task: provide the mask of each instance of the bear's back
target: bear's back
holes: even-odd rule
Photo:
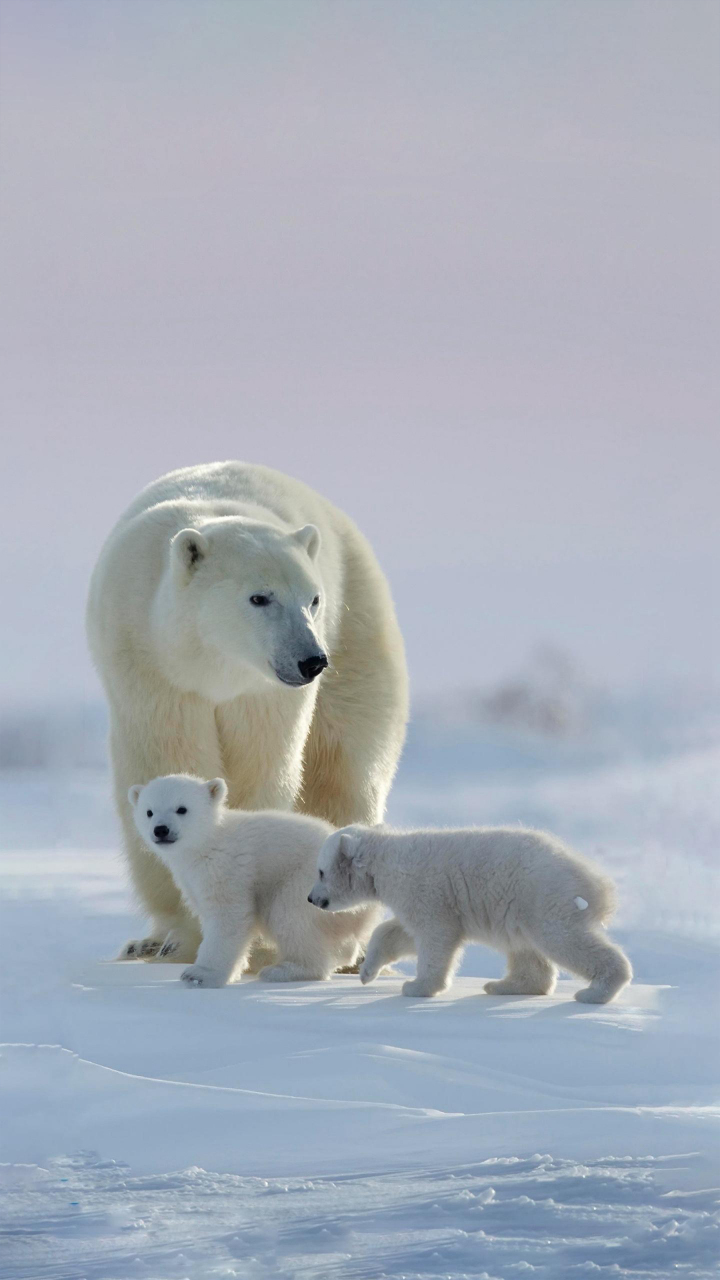
[[[219,503],[217,514],[231,514],[234,506],[239,514],[247,514],[254,509],[272,513],[293,528],[314,519],[324,523],[338,514],[329,502],[302,482],[265,466],[237,461],[226,461],[181,468],[166,474],[146,486],[120,517],[118,526],[127,524],[144,512],[164,503],[196,504],[211,511]]]

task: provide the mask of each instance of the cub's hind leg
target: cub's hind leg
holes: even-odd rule
[[[486,993],[492,995],[549,995],[554,989],[557,978],[557,970],[554,964],[537,951],[530,948],[508,952],[507,960],[507,972],[502,979],[487,982],[484,987]]]
[[[544,951],[557,965],[589,981],[589,985],[576,993],[575,999],[581,1002],[602,1004],[610,1001],[632,980],[632,970],[629,960],[619,946],[609,940],[600,926],[583,927],[576,924],[563,928],[557,924],[548,924],[542,927],[541,938]]]

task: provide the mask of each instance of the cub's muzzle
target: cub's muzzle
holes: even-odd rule
[[[169,827],[164,824],[159,824],[154,827],[153,832],[154,842],[160,844],[170,844],[175,842],[176,836],[171,833]]]

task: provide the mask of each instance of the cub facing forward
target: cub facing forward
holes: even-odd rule
[[[381,914],[378,906],[357,907],[335,916],[322,916],[307,903],[307,890],[313,880],[319,851],[333,828],[326,821],[294,813],[231,810],[226,806],[227,788],[222,778],[206,781],[187,775],[169,775],[130,788],[128,795],[140,837],[170,871],[189,909],[201,921],[202,939],[196,963],[185,969],[180,978],[189,986],[222,987],[246,958],[252,942],[261,936],[278,947],[279,962],[262,969],[259,976],[266,981],[296,981],[328,978],[337,967],[354,965]]]
[[[318,877],[308,898],[315,906],[339,912],[363,902],[381,901],[393,910],[395,918],[380,924],[371,938],[360,973],[363,983],[373,980],[383,966],[406,955],[417,954],[417,977],[403,985],[403,995],[432,996],[447,988],[464,946],[469,941],[483,942],[507,954],[508,968],[505,978],[485,984],[488,994],[549,994],[555,986],[558,965],[590,982],[575,998],[588,1003],[607,1003],[632,979],[631,965],[622,950],[607,938],[603,926],[614,911],[614,885],[593,866],[549,834],[523,828],[481,828],[401,832],[382,827],[352,826],[333,833],[326,841],[318,859]]]

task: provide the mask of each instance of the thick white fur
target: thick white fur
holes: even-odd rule
[[[236,969],[246,966],[251,945],[261,939],[277,948],[277,962],[261,969],[259,977],[267,981],[326,980],[336,968],[355,964],[382,912],[378,904],[364,905],[333,916],[319,913],[307,900],[321,846],[332,829],[327,822],[309,816],[279,812],[245,812],[226,808],[227,787],[222,779],[207,781],[184,775],[172,775],[131,787],[128,794],[137,831],[153,857],[157,856],[170,872],[189,910],[200,923],[202,938],[196,962],[180,975],[189,986],[223,987]],[[163,959],[173,959],[174,944],[170,939],[159,951]],[[165,841],[158,843],[156,827]]]
[[[362,982],[372,981],[383,966],[406,955],[417,954],[417,977],[402,986],[405,996],[432,996],[448,987],[465,942],[480,941],[507,954],[508,970],[505,978],[485,984],[488,994],[549,994],[555,986],[558,966],[590,982],[575,998],[586,1003],[606,1003],[632,979],[631,965],[622,950],[607,938],[603,926],[613,913],[615,887],[599,870],[548,833],[519,828],[478,828],[403,832],[355,825],[328,836],[318,861],[318,877],[309,897],[315,905],[335,911],[376,899],[390,907],[396,917],[379,925],[371,939],[360,972]]]
[[[117,807],[124,826],[125,848],[137,898],[152,920],[148,937],[125,945],[120,957],[154,958],[169,941],[177,961],[194,960],[200,935],[163,863],[148,853],[137,832],[126,799],[129,785],[174,772],[227,778],[230,804],[242,809],[299,809],[337,824],[381,821],[404,737],[407,714],[407,685],[403,646],[387,583],[366,540],[344,514],[302,483],[262,466],[225,462],[174,471],[147,487],[121,518],[103,548],[92,579],[88,609],[88,640],[109,701],[111,750]],[[295,688],[280,681],[297,676],[297,661],[322,650],[331,666],[309,685]],[[271,594],[271,607],[253,607],[249,596]]]

